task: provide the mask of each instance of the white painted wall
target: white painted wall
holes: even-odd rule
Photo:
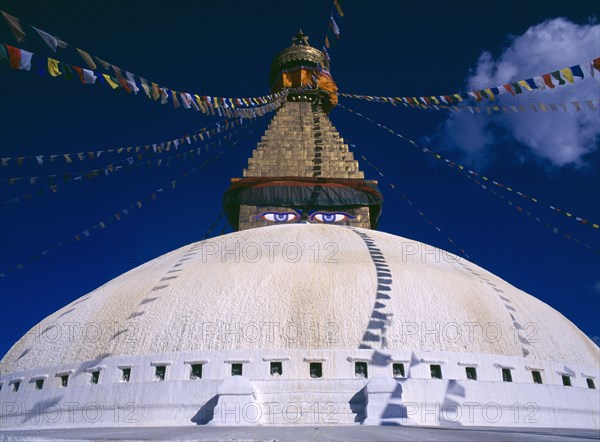
[[[586,378],[593,377],[598,386],[598,368],[569,366],[572,373],[572,387],[563,386],[561,375],[565,370],[565,364],[496,355],[437,352],[380,351],[377,360],[388,359],[390,364],[373,365],[373,350],[309,350],[278,351],[252,350],[167,353],[144,356],[124,356],[95,361],[18,372],[2,376],[0,396],[3,427],[19,429],[110,426],[194,425],[194,415],[202,424],[211,419],[239,420],[254,425],[258,412],[260,424],[348,424],[362,421],[366,398],[362,390],[370,379],[377,376],[391,377],[391,361],[406,361],[407,379],[397,379],[402,392],[399,402],[405,407],[405,414],[379,419],[406,425],[497,425],[523,427],[548,427],[599,428],[600,390],[587,389]],[[215,409],[218,389],[224,380],[232,378],[230,361],[244,361],[243,374],[256,390],[256,405],[247,406],[247,401],[237,406],[229,400],[227,410]],[[355,359],[368,360],[369,379],[357,378],[354,373]],[[310,379],[308,365],[310,360],[322,360],[323,379]],[[202,361],[204,365],[202,380],[190,380],[190,361]],[[165,381],[156,381],[154,375],[154,363],[168,363]],[[429,365],[431,361],[441,364],[444,380],[430,379]],[[467,380],[463,363],[477,363],[478,381]],[[274,377],[269,374],[270,360],[283,360],[283,375]],[[502,382],[499,365],[513,368],[513,383]],[[73,370],[68,387],[60,388],[56,374]],[[89,367],[102,367],[98,385],[90,385]],[[530,367],[542,369],[544,385],[533,384]],[[132,366],[130,383],[122,383],[119,367]],[[47,375],[43,390],[36,390],[31,378]],[[11,381],[23,378],[18,392],[11,391]]]

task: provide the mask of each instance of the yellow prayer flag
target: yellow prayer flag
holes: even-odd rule
[[[541,103],[543,104],[539,104],[539,106],[542,111],[542,112],[546,112],[547,110],[547,106],[546,108],[545,104]]]
[[[64,158],[67,163],[72,163],[72,161],[68,154],[64,154]]]
[[[106,81],[110,86],[113,90],[118,88],[119,87],[118,84],[113,81],[110,76],[106,74],[102,74]]]
[[[572,72],[571,68],[565,68],[560,70],[561,76],[565,79],[570,83],[574,83],[573,73]]]
[[[461,96],[459,95],[461,94],[453,94],[452,96],[458,100],[460,102],[464,101],[463,100]]]
[[[524,88],[529,91],[532,91],[532,89],[529,85],[525,80],[520,80],[522,81],[518,81],[518,84]]]
[[[495,100],[495,96],[491,90],[492,89],[488,88],[486,89],[485,90],[485,91],[490,99],[491,100]]]
[[[62,75],[62,72],[58,69],[59,61],[51,58],[48,58],[48,72],[49,72],[51,76],[56,77]]]

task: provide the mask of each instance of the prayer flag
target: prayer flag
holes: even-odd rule
[[[110,86],[113,90],[118,88],[119,87],[118,84],[113,81],[111,77],[107,74],[102,74],[102,75],[106,81]]]
[[[76,66],[72,66],[73,69],[77,74],[81,82],[85,84],[84,78],[83,76],[83,72],[81,68]]]
[[[518,85],[523,87],[525,89],[529,91],[533,90],[532,89],[529,85],[525,80],[520,80],[519,82],[518,80]]]
[[[142,88],[149,99],[150,97],[151,99],[150,88],[146,79],[140,77],[140,81]]]
[[[115,73],[117,80],[119,84],[128,94],[132,92],[132,90],[128,83],[123,76],[121,72],[120,68],[116,67],[117,66],[112,65],[113,70]]]
[[[57,38],[52,36],[46,32],[33,26],[31,27],[39,34],[42,39],[50,48],[53,52],[56,52],[57,46],[58,45]]]
[[[535,84],[538,89],[542,90],[546,88],[546,85],[544,81],[543,77],[539,76],[533,78]]]
[[[574,83],[574,80],[572,72],[570,68],[565,68],[559,71],[561,73],[563,78],[565,79],[570,83]]]
[[[127,77],[127,82],[135,94],[136,94],[139,92],[139,88],[138,88],[134,78],[133,74],[127,71],[125,71],[126,79]]]
[[[59,64],[59,68],[63,74],[65,79],[69,81],[72,80],[73,76],[73,74],[71,70],[69,65],[63,62],[60,62]]]
[[[16,69],[20,69],[21,50],[15,47],[9,45],[5,45],[8,52],[9,57],[9,61],[11,68]]]
[[[31,67],[31,62],[33,54],[33,53],[26,51],[21,49],[21,55],[19,65],[19,69],[29,71]]]
[[[82,68],[84,79],[84,83],[87,84],[94,84],[97,78],[92,70],[84,69]]]
[[[95,55],[96,60],[100,63],[101,67],[106,70],[109,70],[111,65],[107,62],[103,60],[96,56]]]
[[[334,0],[334,6],[335,6],[337,11],[341,18],[342,16],[343,18],[344,14],[342,10],[340,5],[339,0]]]
[[[570,68],[573,75],[576,76],[577,76],[583,79],[584,78],[584,74],[582,69],[580,65],[575,65]]]
[[[550,74],[555,78],[555,79],[559,81],[559,85],[564,85],[565,83],[565,81],[561,76],[559,71],[555,71]]]
[[[331,14],[330,17],[330,27],[337,38],[339,38],[340,32],[339,28],[337,24],[334,19],[333,14]]]
[[[79,53],[90,69],[94,70],[98,68],[96,65],[89,54],[85,51],[78,48],[77,49],[78,53]]]
[[[156,101],[159,97],[160,99],[160,94],[158,86],[156,83],[151,83],[152,98]]]
[[[26,37],[25,33],[22,29],[20,25],[19,19],[3,11],[0,11],[4,17],[11,31],[18,42],[24,42]]]
[[[556,86],[552,83],[551,74],[547,73],[549,74],[546,74],[542,75],[545,85],[552,89]]]

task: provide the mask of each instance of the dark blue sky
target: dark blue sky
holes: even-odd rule
[[[122,68],[173,89],[218,96],[255,96],[267,93],[270,62],[301,26],[314,46],[321,47],[332,5],[327,1],[201,1],[127,1],[45,2],[3,0],[2,9]],[[590,336],[600,336],[599,256],[549,230],[388,133],[338,108],[330,116],[344,138],[356,144],[428,217],[467,251],[472,261],[559,310]],[[468,73],[484,49],[498,57],[512,35],[521,35],[531,26],[560,16],[582,25],[598,14],[597,3],[586,1],[459,1],[345,2],[339,42],[331,49],[332,73],[342,92],[387,96],[447,94],[462,91]],[[221,197],[231,177],[239,177],[268,120],[261,118],[250,136],[241,131],[238,145],[210,167],[180,183],[175,190],[80,243],[63,247],[0,280],[0,353],[4,354],[23,333],[49,314],[131,268],[185,244],[201,239],[221,210]],[[100,150],[112,147],[158,143],[193,131],[216,121],[193,111],[164,106],[143,97],[116,93],[101,85],[90,86],[8,69],[6,65],[0,67],[0,157]],[[66,184],[60,191],[0,209],[1,269],[6,269],[114,214],[201,162],[194,160],[160,168],[140,168],[78,184]],[[509,137],[499,136],[489,160],[472,166],[500,181],[597,222],[600,218],[599,156],[597,149],[583,158],[583,166],[554,167],[538,159]],[[447,115],[342,99],[344,104],[416,140],[435,137]],[[382,184],[385,201],[379,229],[455,252],[446,239],[424,221],[414,210]],[[595,248],[600,248],[598,232],[537,205],[522,204],[532,212]],[[2,178],[91,169],[111,161],[109,156],[72,165],[7,167],[1,170]],[[17,44],[2,22],[0,41],[49,57],[53,55],[30,28],[27,43]],[[0,193],[2,201],[38,189],[25,183],[8,188],[3,181]],[[55,57],[83,67],[83,62],[72,49],[64,49]],[[448,158],[461,160],[460,151],[444,150]],[[378,178],[366,164],[360,163],[368,178]]]

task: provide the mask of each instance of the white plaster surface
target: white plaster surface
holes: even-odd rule
[[[363,423],[413,425],[445,425],[600,428],[600,391],[587,388],[586,379],[600,383],[599,348],[571,322],[549,306],[472,263],[422,243],[375,231],[314,224],[291,224],[247,230],[182,247],[123,274],[44,319],[13,346],[0,362],[2,421],[5,429],[191,426],[221,419],[221,423],[260,425],[342,425]],[[371,409],[364,388],[375,377],[387,378],[381,397],[372,396]],[[218,402],[239,392],[244,401],[230,401],[234,414],[224,416]],[[392,363],[405,363],[406,379],[391,380]],[[368,379],[355,375],[354,364],[358,361],[368,362]],[[243,380],[231,379],[231,363],[243,363]],[[310,362],[322,363],[323,378],[315,379],[309,373]],[[202,364],[202,379],[190,380],[191,364]],[[281,361],[283,375],[270,375],[270,362]],[[430,365],[440,365],[444,379],[431,379]],[[155,371],[157,365],[166,365],[165,381],[157,381]],[[513,383],[502,382],[501,368],[511,368]],[[477,381],[465,379],[467,366],[477,367]],[[544,385],[533,384],[531,370],[541,371]],[[68,388],[59,387],[59,374],[69,374]],[[130,382],[122,382],[122,369],[131,368]],[[100,370],[99,384],[91,384],[91,371]],[[564,374],[571,375],[572,388],[561,385]],[[43,390],[35,389],[35,379],[45,378]],[[460,416],[451,408],[443,409],[448,403],[460,408]],[[399,386],[396,392],[387,392],[394,381]],[[15,381],[21,381],[18,392],[11,391]]]
[[[358,348],[369,323],[376,297],[377,273],[364,241],[350,228],[328,225],[294,224],[268,227],[234,233],[183,247],[135,268],[71,303],[43,320],[15,344],[0,362],[1,373],[120,355],[136,355],[206,349]],[[529,339],[528,352],[530,358],[598,367],[599,348],[565,317],[547,305],[474,264],[443,251],[418,242],[376,231],[356,229],[370,236],[383,255],[392,272],[391,299],[385,301],[386,311],[392,314],[386,333],[387,347],[393,349],[452,351],[522,356],[522,346],[510,314],[524,327],[521,334]],[[501,296],[509,300],[512,310],[507,310]]]

